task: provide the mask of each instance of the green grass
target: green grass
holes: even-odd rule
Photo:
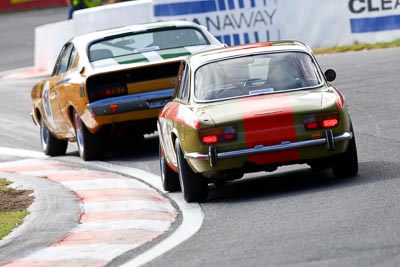
[[[5,236],[9,234],[12,230],[22,223],[22,222],[24,218],[28,213],[29,212],[25,210],[23,211],[0,212],[0,240]],[[0,178],[0,193],[8,191],[13,189],[8,187],[6,187],[12,183],[3,178]]]
[[[315,54],[326,54],[337,53],[353,51],[360,51],[365,50],[380,49],[385,48],[400,47],[400,39],[390,42],[383,42],[371,44],[363,43],[356,43],[352,45],[343,46],[320,49],[317,49],[313,50]]]
[[[10,212],[0,212],[0,240],[11,232],[13,229],[21,224],[24,218],[28,213],[28,211],[24,210],[26,211]]]
[[[12,183],[3,178],[0,178],[0,192],[11,190],[9,187],[6,187]]]

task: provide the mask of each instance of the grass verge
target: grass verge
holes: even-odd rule
[[[0,240],[4,237],[8,235],[13,229],[20,225],[25,217],[28,213],[25,209],[24,211],[8,212],[0,212]]]
[[[345,52],[354,51],[360,51],[367,50],[380,49],[387,48],[400,47],[400,39],[397,40],[389,42],[383,42],[371,44],[367,43],[356,43],[352,45],[343,46],[327,48],[313,50],[315,54],[328,54]]]
[[[7,186],[11,184],[11,182],[3,178],[0,178],[0,240],[11,232],[15,228],[20,225],[25,217],[29,212],[26,210],[32,201],[32,197],[30,195],[31,191],[27,190],[15,190]]]

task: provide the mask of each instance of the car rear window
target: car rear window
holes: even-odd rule
[[[197,29],[193,28],[175,28],[171,29],[168,29],[152,31],[148,31],[140,33],[130,33],[122,35],[113,36],[91,44],[89,48],[89,58],[90,62],[101,60],[126,56],[165,49],[169,49],[200,45],[207,45],[209,44],[208,40],[204,37],[203,33]]]
[[[227,98],[271,93],[319,86],[322,82],[317,66],[312,57],[306,53],[300,52],[281,52],[275,53],[259,54],[220,60],[201,66],[195,73],[195,99],[201,101],[217,100]]]

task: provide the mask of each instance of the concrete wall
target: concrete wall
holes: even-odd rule
[[[132,1],[124,2],[87,9],[76,11],[73,15],[73,19],[40,26],[35,29],[34,60],[34,65],[36,70],[50,72],[63,45],[73,37],[77,35],[94,31],[128,25],[148,22],[152,16],[152,0],[141,0],[139,1]]]

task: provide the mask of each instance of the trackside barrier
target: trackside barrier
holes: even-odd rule
[[[88,32],[121,26],[162,20],[183,19],[193,21],[205,26],[220,40],[230,45],[236,44],[284,39],[294,39],[302,41],[308,44],[313,48],[320,48],[361,43],[373,43],[400,39],[400,0],[326,0],[322,1],[312,0],[136,0],[98,7],[75,12],[72,20],[37,27],[35,33],[35,69],[40,70],[51,70],[62,45],[73,36]]]
[[[148,22],[152,20],[152,0],[137,0],[107,5],[76,11],[73,15],[73,19],[40,26],[35,29],[35,36],[34,65],[36,70],[41,71],[51,72],[59,52],[64,44],[73,37],[77,35],[95,31],[105,29],[128,25]]]

